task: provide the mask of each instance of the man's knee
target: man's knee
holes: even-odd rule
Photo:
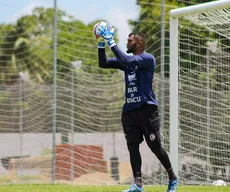
[[[151,132],[150,134],[146,135],[145,136],[146,141],[149,148],[152,149],[161,147],[161,141],[160,130],[158,129],[159,130],[155,130],[155,132]]]
[[[129,152],[132,152],[139,151],[139,143],[128,143],[127,145]]]
[[[162,148],[161,145],[151,145],[153,146],[149,146],[149,147],[154,154],[155,154],[160,152]]]
[[[160,135],[158,134],[151,134],[149,137],[148,141],[147,139],[147,144],[150,149],[152,150],[156,150],[161,147],[161,142]]]

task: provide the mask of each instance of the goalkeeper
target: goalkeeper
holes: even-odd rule
[[[120,50],[113,39],[114,32],[108,22],[106,26],[101,25],[96,28],[96,34],[100,36],[98,39],[98,53],[99,67],[104,68],[112,68],[124,71],[125,77],[125,96],[126,100],[123,106],[122,117],[122,124],[125,137],[127,142],[127,146],[130,156],[130,161],[134,178],[134,184],[128,189],[123,192],[143,192],[141,174],[141,166],[142,162],[139,147],[140,143],[142,143],[144,137],[148,146],[165,168],[169,176],[169,180],[167,192],[176,192],[178,183],[177,177],[172,168],[168,155],[161,145],[160,136],[160,127],[157,101],[152,89],[152,83],[155,65],[155,59],[151,54],[144,52],[145,48],[145,40],[143,35],[139,33],[130,33],[127,40],[127,53],[131,53],[134,55],[127,55]],[[115,58],[107,58],[105,52],[105,41],[109,45],[115,56]]]

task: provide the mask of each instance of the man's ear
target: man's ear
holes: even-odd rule
[[[138,42],[138,46],[141,46],[143,43],[140,39]]]

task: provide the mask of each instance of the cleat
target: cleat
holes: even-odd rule
[[[178,184],[178,180],[169,180],[169,182],[167,192],[177,192]]]
[[[125,192],[144,192],[143,188],[138,187],[136,184],[133,184],[129,189],[122,191]]]

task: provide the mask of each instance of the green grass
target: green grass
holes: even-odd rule
[[[129,186],[81,186],[61,185],[11,185],[3,186],[4,185],[0,186],[0,192],[120,192],[128,187]],[[178,192],[230,192],[230,187],[222,187],[202,186],[183,186],[179,187]],[[166,192],[166,186],[144,186],[145,192]]]

